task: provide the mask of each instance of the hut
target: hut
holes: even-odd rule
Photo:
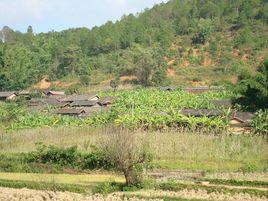
[[[168,86],[166,87],[160,87],[160,90],[165,91],[174,91],[178,89],[175,87]]]
[[[63,91],[54,91],[50,90],[48,91],[44,91],[43,93],[47,96],[64,96],[65,94],[65,92]]]
[[[209,87],[211,86],[200,86],[196,87],[191,87],[182,89],[186,92],[191,93],[202,93],[210,91],[223,91],[226,89],[223,87],[213,86]]]
[[[33,98],[29,101],[28,105],[29,107],[33,106],[37,106],[44,105],[45,104],[45,100],[41,98]]]
[[[254,116],[254,114],[249,112],[236,112],[232,114],[230,121],[231,127],[236,128],[250,128],[251,126],[250,124]]]
[[[100,103],[98,101],[94,100],[77,100],[79,101],[75,101],[69,104],[70,107],[95,107],[100,106]]]
[[[86,111],[83,109],[68,108],[64,108],[59,110],[55,113],[61,115],[74,116],[78,117],[83,115],[86,114]]]
[[[58,98],[54,97],[51,97],[43,100],[46,105],[54,107],[64,107],[68,105],[67,103],[63,102],[61,102]]]
[[[218,108],[229,109],[227,108],[232,108],[232,101],[228,99],[224,99],[220,100],[213,100],[212,99],[211,104]]]
[[[182,111],[181,109],[181,114],[185,115],[185,116],[202,117],[213,117],[220,116],[224,114],[221,110],[204,109],[183,109]]]
[[[116,98],[114,97],[103,97],[105,98],[100,98],[98,101],[99,104],[104,107],[109,107],[110,106],[115,102]]]
[[[0,92],[0,101],[4,101],[11,100],[15,99],[16,95],[16,92],[12,92],[14,91],[10,92]]]
[[[31,98],[31,92],[28,90],[23,90],[18,92],[15,94],[19,97],[22,97],[28,100],[32,99]]]
[[[99,100],[99,96],[95,94],[96,95],[74,95],[66,97],[60,100],[61,102],[65,102],[70,103],[78,101],[95,101]]]

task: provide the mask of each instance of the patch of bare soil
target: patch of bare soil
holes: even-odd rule
[[[190,82],[192,86],[197,87],[202,86],[206,86],[208,83],[205,81],[192,81]]]
[[[231,80],[232,84],[237,84],[238,80],[238,77],[236,76],[232,77]]]
[[[51,84],[54,86],[66,88],[70,87],[78,83],[79,82],[73,82],[65,83],[60,81],[56,81]]]
[[[175,77],[176,73],[177,72],[173,69],[167,69],[167,76],[170,77]]]
[[[37,190],[21,189],[0,188],[0,201],[122,201],[127,199],[123,199],[118,195],[110,195],[106,197],[102,196],[103,195],[86,196],[79,194],[67,192],[63,192],[41,191]],[[142,199],[132,198],[129,199],[129,201],[143,201]],[[153,200],[157,201],[160,199],[155,199]]]
[[[204,59],[203,66],[208,67],[208,66],[212,66],[213,64],[213,62],[211,58],[207,55],[206,55]]]
[[[210,200],[217,201],[267,201],[267,199],[265,198],[261,198],[249,195],[249,194],[244,193],[240,193],[233,195],[221,193],[209,193],[205,190],[189,190],[185,189],[178,192],[166,191],[155,191],[153,190],[149,191],[141,190],[143,191],[124,193],[125,194],[135,196],[139,196],[151,198],[154,197],[168,197],[173,198],[192,199]],[[122,193],[118,193],[118,195],[122,195]]]
[[[132,75],[130,76],[124,76],[120,77],[120,80],[124,82],[125,81],[132,81],[137,79],[137,77]]]
[[[33,87],[36,89],[41,89],[42,90],[50,88],[52,84],[48,79],[46,76],[45,78],[44,78],[38,83]]]
[[[186,60],[181,63],[181,67],[188,67],[190,64],[190,62]]]
[[[174,64],[175,60],[175,59],[168,61],[168,63],[167,63],[169,66]]]

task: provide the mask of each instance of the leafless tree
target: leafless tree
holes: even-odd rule
[[[123,172],[126,180],[126,184],[130,186],[135,185],[141,182],[143,178],[143,167],[145,163],[149,161],[150,157],[149,147],[146,138],[146,134],[142,133],[121,130],[116,132],[109,134],[108,138],[102,144],[102,148],[106,150],[109,159],[119,171]]]

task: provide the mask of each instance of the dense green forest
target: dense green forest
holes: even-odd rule
[[[135,82],[145,85],[158,85],[173,84],[201,82],[217,84],[218,83],[232,81],[242,72],[254,72],[267,55],[268,39],[268,0],[172,0],[167,3],[160,4],[139,14],[123,16],[119,22],[108,22],[102,26],[89,29],[85,28],[71,29],[60,32],[54,32],[35,34],[34,27],[29,26],[26,33],[14,31],[6,25],[0,33],[0,90],[14,90],[30,87],[46,76],[51,80],[59,80],[72,76],[80,80],[81,84],[87,85],[94,82],[95,74],[102,74],[104,79],[117,78],[121,76],[135,76]]]

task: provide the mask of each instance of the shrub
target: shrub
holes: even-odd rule
[[[47,146],[43,144],[38,144],[37,150],[36,151],[25,154],[24,158],[25,162],[30,163],[53,164],[58,165],[62,167],[69,167],[81,169],[83,170],[88,169],[92,170],[93,169],[108,169],[112,168],[112,166],[110,162],[109,162],[107,158],[106,153],[98,149],[96,149],[92,152],[88,153],[81,153],[78,151],[76,146],[74,146],[66,148],[59,148],[51,145]]]
[[[268,110],[260,110],[255,116],[251,123],[254,131],[255,133],[260,134],[267,135],[268,137]]]
[[[147,148],[148,147],[145,138],[143,134],[134,133],[130,132],[119,132],[115,133],[112,133],[108,138],[102,145],[103,149],[107,151],[107,155],[109,160],[115,167],[115,168],[123,173],[125,177],[127,186],[135,186],[142,183],[143,177],[143,169],[145,165],[150,159],[150,155]]]
[[[107,195],[114,192],[119,191],[120,191],[121,187],[118,183],[111,181],[106,181],[108,182],[101,183],[93,187],[92,192],[94,194],[98,194]]]

